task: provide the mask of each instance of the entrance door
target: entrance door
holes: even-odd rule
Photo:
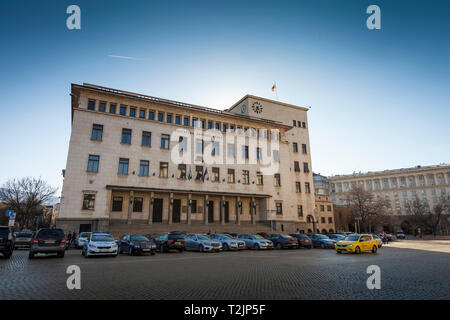
[[[173,205],[172,210],[173,208],[172,217],[172,222],[175,223],[180,223],[181,221],[181,200],[179,199],[174,199],[173,201]]]
[[[224,203],[224,216],[225,214],[224,219],[225,223],[229,223],[229,203],[230,202],[226,201]]]
[[[214,202],[212,201],[208,201],[208,223],[214,223]]]
[[[153,213],[152,222],[162,222],[163,206],[163,199],[157,198],[154,199],[153,209]]]
[[[79,233],[86,232],[91,232],[91,224],[80,224],[79,231]]]

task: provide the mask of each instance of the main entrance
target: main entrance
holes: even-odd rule
[[[214,223],[214,202],[212,201],[208,201],[208,223]]]
[[[154,199],[153,209],[153,213],[152,222],[162,222],[163,208],[163,199],[157,198]]]
[[[179,199],[174,199],[173,201],[173,205],[172,210],[173,208],[172,218],[172,222],[175,223],[180,223],[181,221],[181,200]]]

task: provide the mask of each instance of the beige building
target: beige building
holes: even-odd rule
[[[312,222],[312,217],[309,218],[308,225],[308,232],[329,233],[336,232],[334,217],[334,213],[333,204],[330,198],[329,189],[329,185],[328,178],[319,174],[314,173],[313,176],[314,183],[315,203],[315,209],[317,220]]]
[[[345,197],[347,192],[351,190],[352,186],[358,185],[369,191],[373,192],[375,196],[387,199],[390,203],[390,213],[394,215],[410,215],[409,205],[416,197],[416,196],[432,205],[438,202],[440,197],[449,197],[450,167],[449,163],[430,166],[418,166],[411,168],[407,168],[374,172],[360,173],[356,173],[349,175],[337,175],[329,177],[332,202],[337,205],[345,205]]]
[[[271,227],[283,233],[306,229],[307,216],[314,216],[315,203],[307,115],[308,109],[249,95],[244,97],[229,109],[223,111],[89,84],[72,84],[72,128],[60,207],[56,222],[59,227],[72,231],[110,229],[117,233],[127,230],[145,232],[178,230],[207,231],[263,231]]]

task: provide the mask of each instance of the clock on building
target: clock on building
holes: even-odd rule
[[[252,108],[254,112],[258,114],[262,112],[263,111],[263,107],[260,102],[255,102],[252,104]]]

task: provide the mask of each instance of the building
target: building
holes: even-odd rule
[[[57,226],[69,231],[108,229],[117,233],[129,230],[144,232],[183,230],[203,232],[233,230],[241,231],[274,230],[285,232],[305,230],[307,218],[314,215],[315,203],[307,115],[308,109],[263,98],[247,95],[225,111],[89,84],[71,84],[72,128],[59,212],[56,222]]]
[[[313,173],[314,188],[315,198],[315,213],[316,221],[308,221],[308,232],[332,233],[336,231],[334,219],[334,213],[333,204],[330,198],[329,189],[329,185],[328,178],[319,174]]]
[[[373,193],[376,198],[385,198],[390,204],[388,209],[391,216],[396,218],[391,220],[397,225],[389,229],[398,229],[403,223],[407,223],[407,216],[412,214],[410,209],[410,205],[417,197],[431,205],[438,203],[440,198],[444,197],[448,198],[450,190],[449,186],[450,180],[450,164],[439,164],[441,165],[423,166],[418,166],[410,168],[406,168],[363,173],[356,173],[348,175],[337,175],[329,177],[332,202],[336,205],[335,211],[341,216],[335,220],[339,220],[339,226],[346,230],[351,230],[354,221],[350,221],[344,216],[350,212],[345,209],[346,201],[346,194],[351,190],[352,186],[359,186]]]

